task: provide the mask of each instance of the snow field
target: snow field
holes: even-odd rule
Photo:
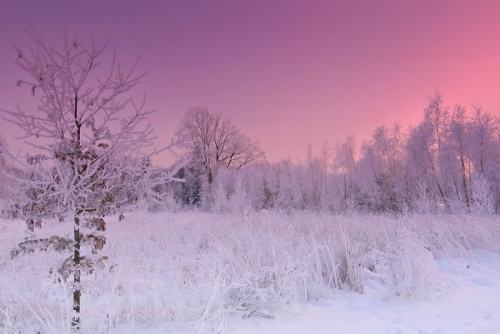
[[[107,244],[101,255],[109,256],[107,265],[84,277],[82,303],[83,333],[125,332],[127,328],[145,328],[156,324],[200,332],[246,332],[246,324],[269,323],[268,319],[285,317],[291,310],[303,309],[305,319],[316,317],[329,308],[341,307],[338,303],[360,303],[359,312],[368,314],[383,301],[421,303],[453,291],[453,279],[442,273],[453,271],[445,266],[449,258],[467,259],[474,266],[474,254],[479,250],[500,251],[500,225],[497,217],[416,215],[399,217],[379,216],[343,216],[306,212],[287,213],[275,211],[263,211],[246,215],[193,212],[159,213],[132,212],[120,223],[115,217],[108,219]],[[10,251],[26,236],[23,222],[2,220],[0,227],[0,332],[9,333],[69,333],[69,311],[71,307],[70,282],[61,281],[49,270],[58,266],[68,256],[50,251],[24,255],[11,260]],[[70,223],[47,222],[37,235],[72,234]],[[317,312],[304,305],[319,304],[331,305]],[[246,319],[234,322],[235,317]]]

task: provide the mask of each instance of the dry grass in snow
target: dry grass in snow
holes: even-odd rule
[[[306,302],[335,299],[340,290],[346,290],[361,294],[368,289],[377,291],[385,297],[423,299],[443,285],[435,259],[467,255],[473,249],[499,250],[500,224],[497,217],[449,216],[342,216],[304,212],[288,213],[265,211],[247,215],[217,214],[195,212],[157,213],[132,212],[126,215],[126,220],[121,222],[114,218],[109,219],[106,247],[102,254],[110,257],[107,265],[84,277],[82,303],[83,333],[104,333],[119,325],[129,323],[174,323],[192,325],[201,332],[223,331],[229,315],[240,315],[244,317],[272,317],[283,310]],[[51,272],[68,256],[51,251],[21,255],[11,260],[10,252],[26,236],[23,222],[0,220],[0,331],[7,333],[31,332],[50,333],[69,332],[71,302],[70,285]],[[36,233],[42,236],[72,233],[70,223],[45,222],[44,228]]]

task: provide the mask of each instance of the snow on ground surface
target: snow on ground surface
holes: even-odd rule
[[[107,243],[102,255],[110,257],[107,266],[83,277],[82,313],[83,333],[144,334],[173,333],[186,334],[203,333],[228,333],[241,334],[264,333],[410,333],[500,333],[500,221],[498,217],[444,216],[346,216],[301,212],[264,212],[248,214],[215,214],[196,212],[157,213],[127,212],[125,221],[119,223],[115,217],[108,219]],[[0,333],[69,333],[69,311],[71,307],[71,285],[50,272],[68,256],[52,251],[20,255],[12,259],[10,251],[26,236],[24,223],[0,219]],[[54,235],[71,236],[71,224],[48,221],[37,234],[37,239]]]
[[[290,321],[260,322],[251,325],[240,322],[231,332],[240,334],[261,333],[368,333],[372,334],[379,333],[451,333],[500,333],[500,257],[496,254],[481,253],[475,257],[476,263],[467,268],[469,261],[456,259],[439,261],[439,267],[444,278],[449,284],[441,294],[428,300],[418,301],[410,301],[380,298],[380,296],[345,293],[337,300],[304,308],[303,315]]]
[[[226,334],[260,334],[264,333],[283,334],[301,334],[310,333],[321,334],[340,333],[363,334],[425,334],[429,333],[470,334],[500,334],[500,254],[491,252],[477,251],[468,259],[458,258],[438,260],[438,266],[444,282],[442,289],[431,297],[421,300],[407,300],[396,298],[385,298],[375,291],[363,294],[348,292],[339,293],[334,300],[314,303],[298,306],[287,314],[281,314],[273,319],[232,317],[227,322]],[[171,325],[155,326],[128,324],[117,328],[112,333],[130,334],[135,333],[153,334],[164,333],[176,333],[189,334],[198,332],[198,328],[188,329]]]

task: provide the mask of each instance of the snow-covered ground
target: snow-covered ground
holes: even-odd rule
[[[419,300],[410,300],[384,297],[376,290],[361,294],[342,292],[337,295],[334,300],[304,304],[270,319],[264,318],[250,318],[232,317],[227,320],[225,333],[231,334],[259,334],[263,333],[284,334],[298,334],[309,333],[322,334],[339,333],[362,334],[423,334],[427,333],[458,334],[500,334],[500,254],[491,252],[475,251],[469,259],[460,258],[441,259],[437,262],[443,285],[427,298]],[[198,328],[187,328],[170,324],[156,325],[126,324],[114,329],[112,333],[130,334],[135,333],[153,334],[166,333],[180,333],[184,334],[199,333]]]
[[[107,235],[109,240],[102,254],[110,257],[108,266],[85,278],[82,305],[83,332],[123,334],[134,333],[233,333],[237,334],[276,333],[500,333],[500,221],[497,217],[439,216],[416,216],[395,218],[380,216],[333,216],[329,214],[264,212],[247,215],[228,215],[188,212],[152,214],[128,213],[124,222],[110,219]],[[70,301],[69,283],[59,282],[49,271],[57,266],[66,255],[49,252],[19,256],[11,260],[10,251],[25,237],[24,226],[19,222],[3,220],[0,226],[0,333],[68,333]],[[47,222],[37,236],[71,235],[71,224]]]
[[[478,252],[470,260],[456,259],[439,260],[438,264],[443,281],[443,290],[429,298],[415,301],[381,297],[375,293],[362,294],[342,293],[333,301],[314,304],[303,308],[298,316],[281,318],[271,321],[260,320],[240,321],[231,326],[228,333],[248,334],[267,333],[315,333],[319,334],[336,333],[392,334],[401,333],[415,334],[432,333],[447,333],[451,334],[466,333],[474,334],[478,333],[491,334],[500,333],[500,259],[499,254]]]

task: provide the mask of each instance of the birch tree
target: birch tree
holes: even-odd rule
[[[81,276],[85,269],[101,260],[96,256],[106,243],[105,233],[106,227],[105,216],[121,205],[123,185],[120,181],[124,174],[142,176],[148,171],[133,169],[146,158],[161,151],[152,149],[155,137],[148,120],[153,111],[145,108],[145,98],[137,102],[130,93],[145,75],[136,71],[136,63],[127,70],[120,65],[116,52],[105,53],[107,44],[97,45],[93,40],[86,43],[66,36],[60,48],[48,44],[41,34],[34,31],[28,31],[34,45],[28,49],[16,49],[16,64],[27,76],[18,81],[18,86],[29,89],[38,103],[37,110],[3,110],[4,120],[19,127],[24,133],[23,137],[31,152],[25,160],[32,161],[35,156],[37,168],[30,168],[30,179],[24,181],[26,186],[34,188],[39,192],[35,202],[47,201],[53,204],[39,213],[48,216],[56,214],[65,216],[73,226],[73,237],[68,240],[61,238],[42,240],[33,240],[24,247],[41,245],[46,249],[54,242],[64,245],[72,254],[61,267],[68,268],[73,279],[72,286],[73,311],[71,326],[74,331],[79,331],[82,289]],[[154,176],[157,182],[170,182],[174,173]]]

